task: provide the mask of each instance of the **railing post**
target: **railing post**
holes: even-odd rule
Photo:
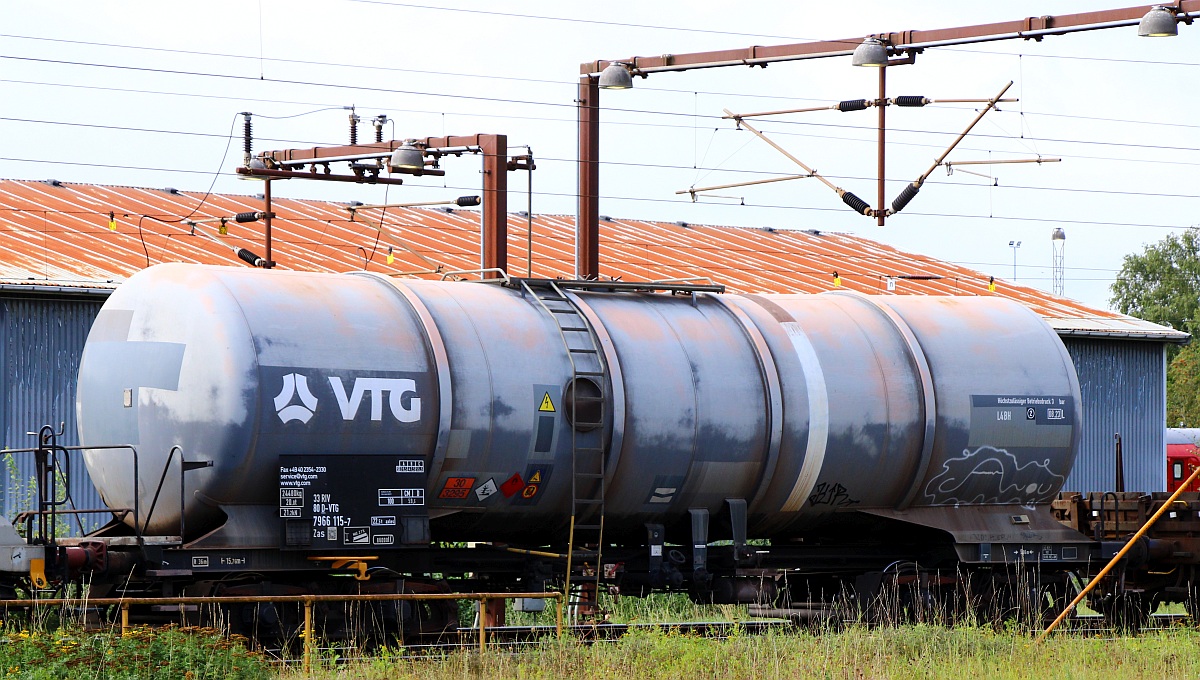
[[[563,598],[560,594],[556,593],[557,597],[554,598],[556,603],[556,629],[557,637],[561,640],[563,633]]]
[[[128,634],[129,627],[129,610],[130,604],[126,602],[121,604],[121,632],[123,637]]]
[[[486,621],[487,597],[482,597],[479,601],[479,613],[478,617],[479,625],[479,630],[478,634],[479,638],[480,652],[482,653],[486,651]]]
[[[303,664],[305,675],[311,675],[312,640],[313,634],[312,615],[313,603],[311,599],[304,600],[304,624],[303,647]]]

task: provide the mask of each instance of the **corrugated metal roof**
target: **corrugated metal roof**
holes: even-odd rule
[[[1003,281],[990,293],[987,275],[959,265],[903,251],[859,236],[829,232],[758,229],[606,218],[601,225],[601,274],[630,281],[708,277],[735,292],[819,292],[832,289],[837,271],[843,288],[874,294],[995,295],[1020,301],[1048,320],[1062,335],[1104,335],[1174,341],[1186,341],[1187,334],[1113,312],[1094,309],[1037,289]],[[0,285],[48,285],[66,288],[111,287],[144,267],[161,262],[238,264],[231,249],[240,245],[264,257],[264,223],[229,223],[227,235],[218,235],[216,224],[189,227],[182,218],[198,220],[263,209],[261,197],[33,181],[0,180]],[[318,271],[368,270],[436,279],[434,271],[469,270],[480,266],[479,211],[412,208],[364,211],[353,219],[345,203],[275,198],[272,257],[279,268]],[[533,221],[533,275],[572,278],[574,269],[574,216],[536,215]],[[526,276],[528,224],[526,215],[509,215],[509,273]],[[109,212],[116,220],[116,231],[109,230]],[[390,247],[395,261],[386,262]]]

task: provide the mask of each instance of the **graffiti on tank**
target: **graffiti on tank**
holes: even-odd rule
[[[1021,462],[1007,450],[984,446],[972,451],[964,448],[962,456],[944,461],[942,472],[932,479],[925,488],[924,494],[933,504],[1014,503],[1034,503],[1050,501],[1065,480],[1063,476],[1051,472],[1051,460]]]
[[[851,498],[848,493],[847,489],[840,483],[834,483],[822,482],[815,487],[814,491],[808,498],[809,504],[813,506],[824,505],[835,507],[844,507],[859,503],[859,501]]]

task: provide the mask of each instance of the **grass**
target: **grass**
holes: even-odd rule
[[[50,630],[6,630],[0,637],[0,679],[27,680],[82,678],[97,680],[200,680],[232,678],[251,680],[273,678],[277,673],[263,657],[247,651],[240,639],[225,637],[214,629],[168,627],[153,629],[142,627],[133,628],[124,637],[118,632],[93,632],[74,625]]]
[[[407,655],[401,650],[372,660],[324,668],[311,677],[326,680],[353,678],[388,680],[404,678],[594,678],[598,680],[706,678],[808,678],[848,680],[889,678],[954,679],[970,678],[1019,679],[1053,677],[1057,680],[1147,678],[1200,678],[1200,632],[1182,627],[1131,638],[1106,639],[1057,635],[1041,645],[1034,645],[1030,636],[1018,632],[969,627],[951,628],[922,625],[881,629],[854,627],[835,633],[782,632],[759,635],[736,635],[722,641],[653,631],[637,631],[615,642],[590,645],[554,641],[515,654],[499,648],[482,655],[473,650],[426,657]],[[281,672],[284,679],[307,677],[295,669]]]
[[[286,665],[246,650],[243,639],[223,637],[218,630],[170,626],[159,628],[136,627],[125,637],[114,631],[85,631],[79,622],[61,623],[54,616],[35,621],[10,621],[0,627],[0,678],[176,679],[199,680],[211,678],[309,680],[428,678],[432,679],[581,678],[601,680],[677,680],[681,678],[808,678],[846,680],[905,678],[961,680],[965,678],[1020,679],[1051,677],[1057,679],[1200,678],[1200,633],[1190,623],[1133,637],[1089,637],[1078,634],[1056,634],[1040,646],[1033,643],[1034,634],[1021,627],[913,625],[873,628],[853,624],[841,630],[784,629],[750,635],[736,627],[726,640],[640,628],[619,640],[593,643],[551,639],[518,648],[494,645],[483,655],[473,648],[454,651],[386,648],[366,657],[355,649],[324,646],[316,655],[313,674],[306,674],[295,657]],[[735,621],[745,618],[744,607],[694,605],[683,595],[659,594],[646,599],[627,598],[605,602],[611,620],[632,623],[688,620]],[[510,623],[542,623],[547,614],[510,614]]]
[[[915,625],[886,628],[849,627],[838,632],[791,630],[752,635],[737,631],[721,640],[655,630],[638,630],[618,640],[593,644],[552,639],[516,650],[495,645],[482,655],[476,650],[428,653],[390,647],[365,660],[356,654],[320,653],[313,674],[305,674],[298,664],[283,667],[247,651],[240,640],[223,638],[216,630],[193,628],[135,628],[126,637],[114,632],[84,632],[77,624],[45,631],[9,630],[0,635],[0,680],[23,678],[166,679],[201,680],[210,678],[315,680],[427,678],[431,679],[580,678],[603,680],[677,680],[681,678],[808,678],[846,680],[905,678],[960,680],[964,678],[1019,679],[1050,677],[1057,679],[1200,678],[1200,632],[1187,625],[1146,633],[1139,637],[1110,638],[1058,635],[1036,646],[1030,634],[1013,627],[1000,631],[992,627]]]

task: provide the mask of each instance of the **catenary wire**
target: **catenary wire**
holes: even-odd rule
[[[310,66],[323,66],[359,70],[377,70],[415,74],[539,83],[574,86],[576,82],[487,74],[480,74],[413,69],[373,64],[355,64],[298,59],[266,58],[259,56],[133,45],[9,34],[0,34],[0,38],[5,38],[120,49],[125,49],[185,55],[263,61]],[[655,92],[770,99],[781,101],[825,101],[808,97],[790,97],[777,94],[741,93],[663,88],[641,85],[638,89]],[[1137,121],[1033,112],[1026,111],[1026,115],[1042,115],[1092,120],[1195,128],[1200,126],[1160,121]],[[1200,66],[1200,64],[1105,58],[1103,61],[1158,65]],[[1027,55],[1055,58],[1097,60],[1090,57],[1071,57],[1056,55]],[[969,50],[955,50],[982,54],[1011,55],[1007,53]],[[213,97],[209,95],[164,92],[159,94],[177,94],[182,96]],[[113,89],[123,91],[119,88],[92,88],[97,89]],[[276,103],[299,103],[295,102],[271,102]],[[22,82],[8,80],[0,82]]]
[[[266,81],[284,84],[359,90],[490,102],[576,109],[575,104],[444,93],[410,91],[388,88],[269,78],[265,79],[231,74],[221,74],[134,66],[46,59],[8,55],[0,55],[0,59],[6,59],[89,67],[128,70],[161,74],[219,78],[258,82]],[[1082,141],[1030,137],[1025,139],[1035,141],[1123,146],[1135,148],[1170,149],[1184,151],[1198,151],[1194,148],[1098,141],[1094,140]],[[694,119],[695,113],[612,108],[609,112],[683,117]],[[791,121],[775,121],[779,125],[798,125],[857,129],[868,130],[867,126],[859,126]],[[957,133],[890,128],[888,132],[899,133],[953,135]],[[712,121],[722,120],[718,115],[701,116]],[[1001,136],[976,134],[980,138],[1008,138]]]
[[[1191,199],[1200,198],[1200,194],[1134,191],[1005,184],[993,187],[1003,189],[1146,197]],[[737,175],[751,175],[774,176],[780,173],[762,170],[716,167],[700,167],[655,163],[641,163],[618,161],[599,161],[600,166],[677,170],[701,170],[709,173],[722,172]],[[232,139],[232,134],[226,135],[188,131],[136,128],[29,119],[21,119],[0,117],[0,121],[64,125],[116,130]],[[151,168],[103,164],[73,163],[86,166],[111,167],[115,169],[140,169],[164,172],[177,172],[201,173],[204,171],[164,168]],[[829,179],[844,181],[877,181],[874,177],[826,174]],[[49,160],[7,157],[0,159],[14,162],[57,163]],[[544,157],[538,160],[549,163],[576,164],[574,159]],[[932,186],[964,186],[960,183],[930,180],[925,183]],[[324,142],[271,139],[281,142],[318,145]],[[886,182],[906,182],[910,180],[905,177],[886,178]],[[1120,162],[1128,162],[1132,159],[1111,159]],[[226,152],[222,157],[224,163],[229,147],[227,142]],[[232,172],[222,174],[234,176]]]
[[[137,132],[162,133],[218,138],[224,136],[213,133],[101,125],[75,122],[6,117],[0,119],[15,122],[65,125]],[[1196,148],[1164,145],[1149,145],[1089,140],[1073,140],[1052,138],[1028,137],[1023,139],[1056,143],[1113,146],[1187,152],[1200,150]],[[873,144],[874,140],[840,136],[827,136],[772,130],[772,134],[782,136],[798,136],[806,138],[821,138]],[[1116,158],[1069,155],[1073,157],[1094,160],[1110,160],[1118,162],[1147,162],[1171,164],[1194,165],[1186,162],[1161,161],[1157,159]],[[268,141],[309,145],[328,144],[332,142],[273,138],[263,138]],[[954,133],[921,130],[889,129],[889,132],[902,132],[931,135],[949,135]],[[897,141],[893,140],[893,144],[901,146],[918,146],[930,148],[942,148],[938,145]],[[624,123],[614,122],[608,124],[641,125],[683,129],[684,126],[640,123]],[[978,134],[972,136],[983,139],[1012,140],[1011,136]],[[805,123],[812,126],[858,129],[866,130],[855,126],[846,126],[834,124]],[[963,150],[984,152],[996,150],[962,147]],[[327,107],[319,110],[330,110],[344,107]],[[310,111],[300,115],[318,112]]]
[[[1051,143],[1080,144],[1188,152],[1198,151],[1200,148],[1165,145],[1137,144],[1132,143],[1033,137],[1023,137],[1027,140]],[[861,130],[865,131],[871,129],[864,126],[788,121],[777,121],[777,124]],[[958,133],[950,132],[894,128],[889,128],[889,132],[898,133],[951,136]],[[666,112],[624,109],[613,109],[619,112],[658,115],[667,115],[694,118],[694,114],[678,112]],[[574,105],[489,98],[481,98],[490,101],[501,101],[520,104],[535,104],[549,106],[570,106],[574,109]],[[1003,135],[977,134],[971,135],[976,138],[1009,140],[1014,138]],[[432,96],[481,99],[465,95],[437,94]],[[773,134],[783,135],[796,134],[782,131],[765,129]],[[716,116],[707,116],[715,121],[721,118]],[[668,126],[683,129],[688,126]],[[10,58],[0,54],[0,59]],[[403,92],[394,90],[385,90],[389,92]],[[275,81],[279,82],[298,82],[296,81]]]
[[[904,215],[940,218],[1001,221],[1016,221],[1093,226],[1112,226],[1138,228],[1170,229],[1179,230],[1189,228],[1189,225],[1122,222],[1053,218],[1043,218],[996,215],[976,215],[961,213],[943,213],[906,211]],[[91,167],[186,173],[208,175],[212,173],[198,170],[182,170],[101,164],[91,164],[63,161],[46,161],[34,159],[21,159],[0,157],[0,161],[13,161],[70,165],[83,165]],[[845,213],[845,208],[836,206],[809,206],[745,203],[743,207],[804,211]],[[671,203],[690,206],[690,200],[674,198],[667,199],[646,197],[601,195],[600,200],[649,203]],[[575,198],[575,193],[551,192],[535,192],[538,196]],[[443,188],[459,191],[477,190],[477,187],[447,185]]]
[[[597,20],[502,12],[487,10],[394,2],[382,0],[345,0],[354,3],[388,6],[399,8],[432,10],[437,11],[525,19],[627,28],[647,29],[657,31],[672,31],[755,38],[768,38],[795,41],[808,41],[814,39],[769,34],[749,33],[675,26],[668,26]]]

